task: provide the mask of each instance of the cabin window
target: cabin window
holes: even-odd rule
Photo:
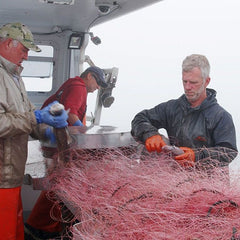
[[[25,84],[26,89],[29,93],[29,91],[42,92],[47,92],[52,90],[52,83],[53,77],[52,79],[53,71],[53,47],[51,46],[43,45],[39,45],[42,51],[40,52],[29,51],[28,56],[28,60],[23,62],[23,64],[22,64],[24,68],[21,75]]]

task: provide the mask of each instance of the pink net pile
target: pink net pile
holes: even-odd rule
[[[143,153],[140,161],[134,149],[110,149],[78,152],[71,150],[72,160],[64,167],[60,167],[50,175],[48,179],[51,183],[51,188],[75,215],[73,216],[80,221],[72,227],[73,239],[80,240],[180,240],[235,240],[240,239],[240,208],[240,193],[235,183],[229,184],[228,172],[223,168],[213,168],[209,171],[194,169],[190,170],[181,168],[172,158],[166,155]]]

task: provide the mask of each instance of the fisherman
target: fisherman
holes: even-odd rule
[[[58,100],[69,111],[68,126],[84,126],[84,119],[86,110],[87,102],[87,94],[93,92],[101,87],[106,89],[107,85],[105,81],[105,76],[104,72],[100,67],[93,66],[86,69],[81,75],[74,78],[69,79],[51,96],[44,102],[43,107],[47,106],[50,102]],[[27,221],[25,225],[25,231],[30,240],[32,237],[38,239],[46,239],[55,237],[59,237],[65,229],[65,227],[62,221],[58,221],[51,217],[51,212],[53,208],[54,204],[54,198],[49,199],[49,193],[46,191],[42,191]],[[57,149],[44,147],[43,152],[44,156],[48,158],[52,158],[55,153]],[[49,127],[48,130],[49,137],[54,144],[56,140],[55,136]],[[55,194],[51,194],[52,197]]]
[[[105,81],[105,75],[102,69],[95,66],[93,66],[86,69],[80,76],[76,76],[75,78],[71,78],[66,81],[56,92],[56,93],[51,96],[44,102],[43,107],[56,100],[60,102],[60,103],[64,105],[65,109],[69,109],[69,116],[68,120],[69,126],[83,126],[82,122],[83,122],[86,110],[87,102],[87,94],[92,93],[96,90],[100,88],[100,87],[105,88],[107,87],[107,83]]]
[[[207,87],[210,82],[210,67],[208,59],[205,56],[197,54],[192,54],[184,59],[182,66],[182,82],[185,93],[180,98],[162,103],[148,110],[144,110],[138,113],[132,121],[132,128],[131,132],[133,137],[137,140],[145,144],[146,149],[150,152],[161,152],[166,143],[158,131],[160,129],[166,129],[169,139],[171,145],[177,146],[185,152],[174,157],[174,158],[181,166],[193,166],[198,162],[201,166],[217,165],[222,167],[228,165],[237,155],[236,137],[235,128],[231,115],[217,103],[216,96],[216,91]]]
[[[23,214],[21,195],[21,186],[23,182],[26,160],[27,162],[28,142],[29,135],[34,138],[39,139],[46,140],[46,126],[49,125],[57,128],[61,128],[67,126],[67,120],[68,116],[65,110],[58,116],[52,116],[49,110],[54,103],[50,104],[41,110],[36,110],[29,100],[25,89],[23,81],[20,75],[23,69],[22,62],[28,58],[28,51],[31,50],[37,52],[41,51],[39,47],[34,44],[34,40],[31,32],[28,27],[20,23],[10,23],[3,25],[0,29],[0,119],[0,182],[0,217],[1,239],[24,240],[24,235]]]

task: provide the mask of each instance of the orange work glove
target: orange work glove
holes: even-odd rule
[[[165,143],[160,135],[156,135],[152,136],[146,139],[145,144],[146,149],[150,152],[155,151],[160,152],[162,151],[162,147],[166,145],[166,143]]]
[[[194,151],[190,148],[186,147],[179,147],[185,152],[182,154],[174,157],[174,158],[181,166],[186,167],[193,167],[194,165],[195,159],[195,155]]]

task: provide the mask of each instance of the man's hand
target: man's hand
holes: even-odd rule
[[[186,167],[193,167],[194,165],[195,159],[195,155],[194,151],[190,148],[186,147],[179,147],[185,152],[182,154],[174,157],[174,158],[181,166]]]
[[[50,113],[50,110],[51,106],[59,103],[56,101],[54,101],[47,106],[42,109],[43,110],[38,110],[34,111],[36,119],[38,124],[43,123],[47,124],[55,128],[63,128],[67,126],[68,125],[67,121],[68,117],[68,112],[63,109],[60,114],[56,115],[55,116]]]
[[[156,135],[152,136],[146,139],[145,144],[146,149],[150,152],[155,151],[160,152],[162,151],[162,147],[166,145],[166,143],[165,143],[160,135]]]

